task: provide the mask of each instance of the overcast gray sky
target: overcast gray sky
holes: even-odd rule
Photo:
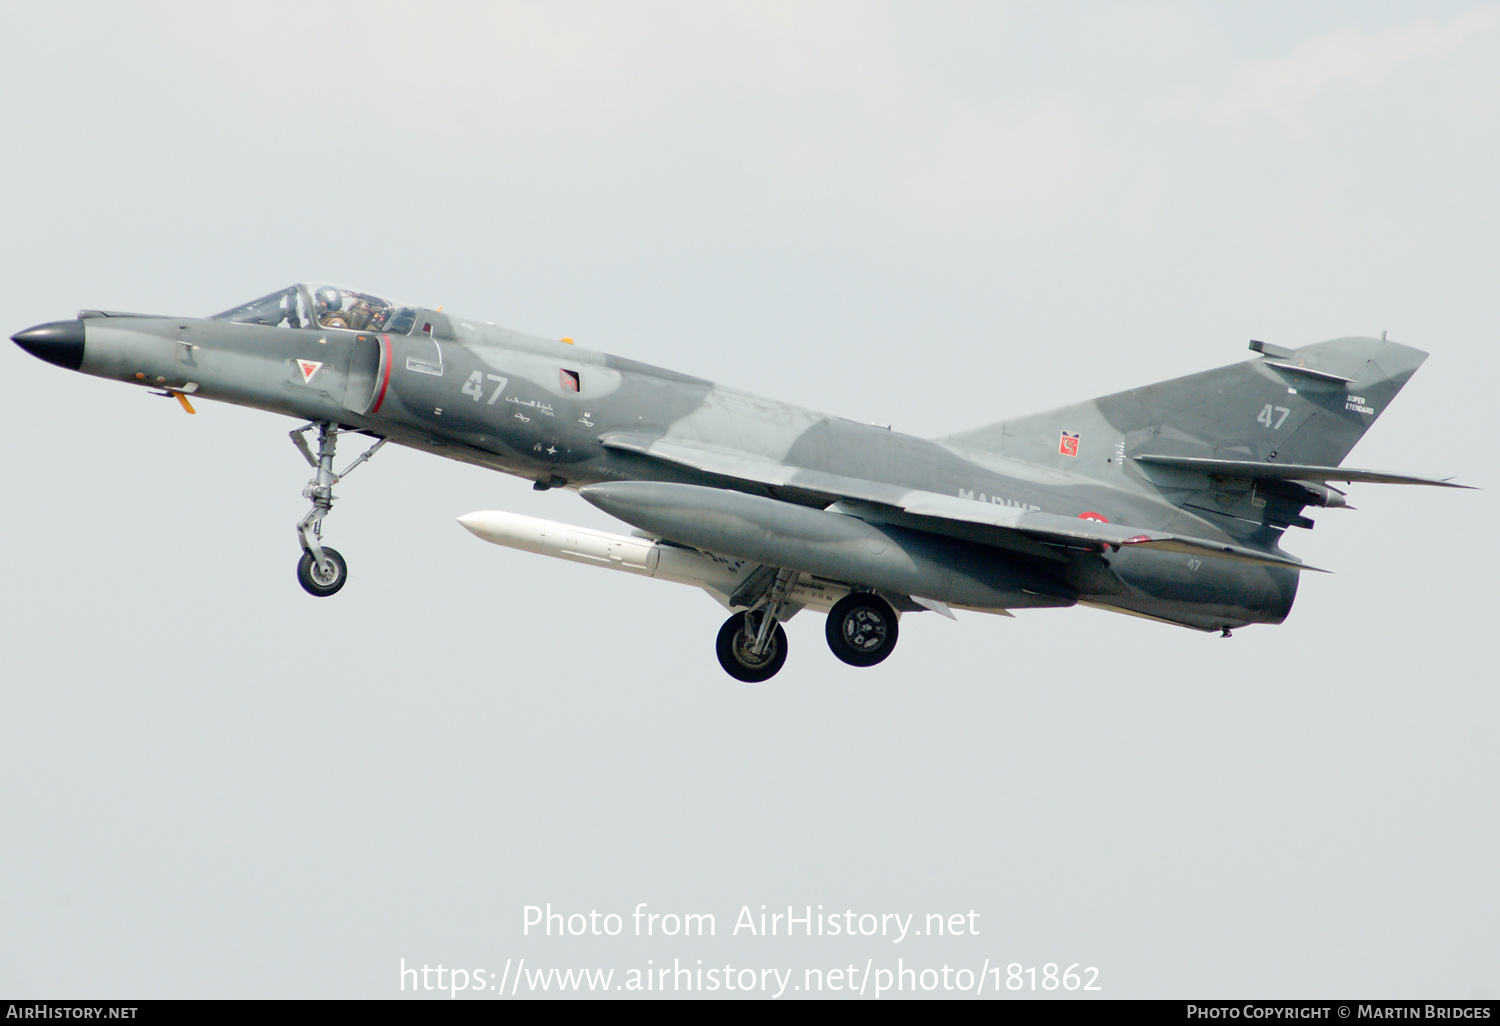
[[[575,496],[402,450],[385,452],[342,485],[326,534],[351,561],[350,585],[330,601],[308,598],[293,579],[306,470],[279,418],[205,402],[191,419],[173,403],[8,352],[0,545],[0,993],[15,996],[401,996],[398,966],[647,968],[673,962],[754,968],[1092,966],[1109,997],[1496,997],[1500,989],[1500,703],[1496,694],[1493,397],[1500,290],[1500,6],[1463,3],[1049,4],[744,3],[14,4],[0,16],[0,323],[9,333],[86,307],[206,315],[300,279],[327,279],[578,343],[918,435],[936,435],[1242,359],[1250,337],[1289,346],[1380,330],[1433,356],[1352,455],[1352,465],[1458,477],[1486,490],[1462,493],[1363,485],[1285,547],[1334,575],[1307,577],[1288,623],[1219,638],[1090,610],[905,618],[898,653],[870,671],[836,662],[812,613],[791,621],[788,666],[764,686],[730,682],[712,654],[722,609],[701,593],[483,545],[452,518],[498,508],[606,528],[613,523]],[[978,912],[979,936],[765,938],[730,932],[742,906],[885,914]],[[523,907],[572,912],[699,912],[717,916],[713,939],[522,937]]]

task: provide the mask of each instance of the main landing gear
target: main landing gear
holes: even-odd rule
[[[746,585],[762,593],[756,598],[738,592],[731,600],[733,605],[750,605],[749,610],[732,615],[723,625],[718,633],[716,649],[721,666],[735,679],[749,683],[761,682],[775,675],[785,662],[788,648],[786,634],[779,621],[793,615],[800,606],[789,603],[790,594],[796,586],[799,575],[798,571],[776,570],[766,567],[757,572]]]
[[[783,627],[763,609],[733,614],[723,625],[718,633],[716,647],[719,660],[725,671],[738,680],[749,683],[759,683],[775,675],[785,662],[787,655],[787,639]]]
[[[895,611],[885,600],[874,594],[854,592],[838,601],[829,611],[825,627],[827,642],[834,655],[847,664],[859,667],[873,666],[886,658],[894,648],[898,638],[898,623]]]
[[[334,498],[332,487],[375,453],[388,440],[381,438],[341,473],[335,474],[333,468],[337,439],[342,430],[334,423],[310,422],[289,433],[293,442],[316,472],[304,489],[303,496],[313,501],[313,506],[297,526],[299,541],[303,549],[297,568],[297,580],[308,593],[318,597],[326,597],[339,591],[347,581],[347,563],[338,551],[321,543],[321,521],[331,510]],[[316,426],[318,434],[318,448],[316,458],[303,436]]]
[[[801,608],[787,600],[797,582],[797,572],[781,570],[760,600],[726,620],[718,633],[716,649],[721,666],[735,679],[750,683],[763,682],[776,674],[786,662],[788,648],[786,634],[780,623]],[[831,650],[842,662],[859,667],[873,666],[886,658],[894,648],[898,637],[897,613],[887,601],[873,593],[852,592],[834,605],[827,616],[826,635]]]

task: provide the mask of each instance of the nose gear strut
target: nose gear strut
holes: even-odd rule
[[[347,564],[337,550],[321,544],[321,526],[324,517],[331,511],[334,499],[333,486],[372,456],[388,439],[380,438],[341,473],[334,473],[333,468],[338,435],[344,430],[330,422],[310,422],[289,433],[293,443],[316,472],[303,491],[303,496],[314,504],[297,526],[299,542],[303,550],[297,569],[298,581],[313,596],[325,597],[338,591],[347,580]],[[318,448],[316,458],[303,435],[315,426],[318,432]]]

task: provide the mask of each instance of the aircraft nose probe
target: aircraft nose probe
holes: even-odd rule
[[[85,340],[85,325],[80,319],[42,324],[17,333],[11,337],[14,342],[36,357],[71,370],[79,370],[83,359]]]

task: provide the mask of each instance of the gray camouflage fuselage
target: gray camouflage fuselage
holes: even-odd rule
[[[1281,621],[1291,608],[1300,570],[1277,544],[1286,526],[1312,526],[1300,511],[1307,505],[1342,505],[1341,494],[1321,483],[1338,462],[1425,358],[1422,352],[1380,339],[1343,339],[1295,350],[1264,349],[1258,359],[931,441],[831,416],[611,355],[418,308],[406,333],[83,312],[79,371],[360,431],[403,445],[533,480],[538,486],[580,489],[598,505],[661,538],[767,566],[800,537],[797,570],[882,594],[900,611],[945,604],[991,611],[1082,602],[1207,630]],[[609,492],[611,482],[662,482],[717,491]],[[1234,472],[1203,468],[1193,461],[1238,461]],[[41,327],[15,337],[43,357],[64,364],[23,340],[43,337]],[[1285,464],[1320,464],[1294,475]],[[776,501],[757,506],[735,494]]]
[[[818,508],[830,501],[818,474],[1067,516],[1090,514],[1106,521],[1276,549],[1281,526],[1237,517],[1236,504],[1256,501],[1253,488],[1234,483],[1206,492],[1199,511],[1172,500],[1173,485],[1202,491],[1202,480],[1181,481],[1185,471],[1146,468],[1129,460],[1139,452],[1172,453],[1158,432],[1131,432],[1117,408],[1137,400],[1134,392],[1046,415],[1081,440],[1074,457],[1058,451],[1055,435],[999,426],[934,442],[737,392],[698,378],[432,311],[419,311],[413,335],[262,326],[210,320],[89,315],[81,372],[321,422],[334,422],[406,445],[556,486],[579,487],[604,481],[653,480],[724,487]],[[1295,568],[1240,564],[1174,552],[1050,549],[996,536],[982,525],[905,513],[897,507],[835,495],[867,521],[970,541],[990,558],[984,576],[1012,576],[1033,586],[1017,588],[1005,607],[1086,601],[1205,628],[1280,621],[1289,611],[1299,578]],[[734,456],[787,467],[786,480],[770,485],[712,469],[715,460],[666,460],[648,451],[663,440],[731,461]],[[1264,459],[1278,435],[1268,430],[1265,443],[1231,453],[1187,443],[1189,454]],[[1284,394],[1283,379],[1244,365],[1247,382]]]

